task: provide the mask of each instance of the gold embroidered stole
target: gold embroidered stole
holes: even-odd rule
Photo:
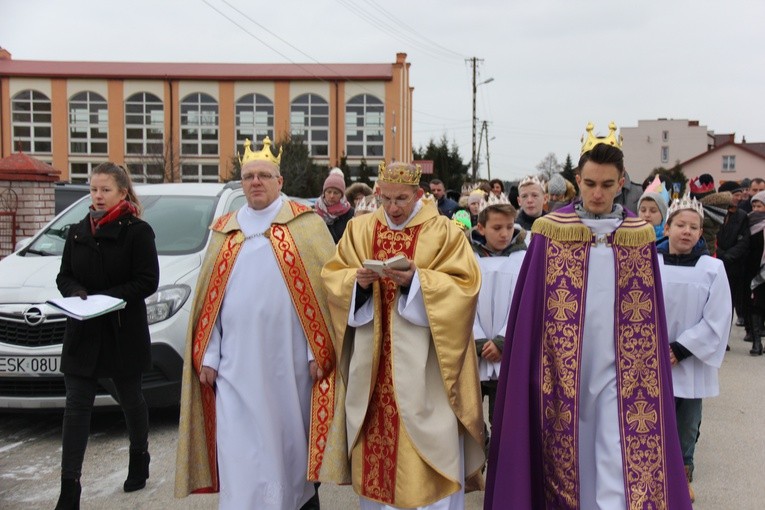
[[[287,225],[274,224],[271,228],[269,237],[271,245],[301,325],[317,364],[324,372],[323,378],[313,384],[311,399],[311,416],[309,438],[309,453],[307,474],[308,480],[318,480],[328,433],[333,418],[335,398],[335,354],[328,326],[320,310],[316,294],[312,287],[308,273],[297,250],[296,245]]]
[[[396,476],[398,461],[399,442],[401,430],[398,406],[396,401],[393,374],[392,345],[392,318],[398,294],[398,286],[390,278],[381,278],[379,282],[381,297],[381,320],[382,342],[373,362],[376,372],[373,376],[374,384],[363,428],[363,442],[361,495],[380,502],[391,504],[395,503]],[[413,259],[417,240],[421,225],[398,231],[391,230],[385,225],[377,221],[375,227],[373,242],[373,258],[377,260],[385,260],[398,254],[404,254],[408,259]]]
[[[216,258],[207,287],[207,292],[194,331],[192,350],[193,367],[198,375],[201,371],[203,359],[208,346],[211,334],[218,316],[228,281],[244,239],[244,235],[239,229],[228,234]],[[215,404],[215,393],[213,389],[207,386],[200,385],[208,460],[212,483],[212,487],[203,489],[203,492],[217,492],[219,488],[217,464],[216,423]],[[220,231],[234,213],[230,213],[218,219],[211,229]]]
[[[615,343],[618,399],[626,502],[629,509],[663,509],[667,500],[666,456],[662,398],[661,360],[658,345],[658,313],[654,305],[657,301],[652,260],[653,230],[638,218],[627,218],[607,240],[614,252],[616,275]],[[539,394],[545,499],[550,508],[579,509],[579,384],[589,252],[595,237],[574,213],[564,214],[555,213],[534,223],[534,233],[544,235],[545,262],[544,315]]]

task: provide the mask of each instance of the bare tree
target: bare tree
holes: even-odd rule
[[[137,162],[142,168],[142,172],[135,172],[134,167],[130,171],[137,175],[141,175],[147,183],[176,182],[181,182],[181,168],[183,161],[179,152],[174,148],[171,138],[167,137],[161,146],[158,144],[147,144],[146,154],[137,156]]]
[[[536,168],[539,172],[539,177],[545,180],[545,181],[549,180],[552,175],[561,171],[563,167],[558,161],[556,155],[551,152],[538,164],[537,164]]]

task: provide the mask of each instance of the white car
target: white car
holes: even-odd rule
[[[209,239],[209,226],[216,217],[239,208],[246,202],[239,182],[226,184],[200,184],[188,183],[143,185],[135,187],[144,209],[143,218],[154,228],[160,268],[160,282],[157,292],[145,300],[151,337],[152,370],[143,375],[143,391],[149,407],[175,406],[179,403],[184,347],[192,299],[201,264]],[[58,215],[21,249],[0,261],[0,409],[64,408],[65,390],[63,375],[59,371],[59,361],[66,321],[65,316],[44,303],[49,299],[60,297],[55,281],[60,267],[61,255],[69,226],[84,218],[91,202],[89,196],[85,196]],[[102,386],[96,398],[96,406],[116,405],[108,379],[100,381]]]

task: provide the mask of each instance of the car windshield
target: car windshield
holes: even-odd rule
[[[141,197],[143,212],[142,218],[150,224],[154,230],[157,250],[159,255],[179,255],[200,251],[206,243],[209,231],[208,227],[212,222],[217,196],[185,196],[167,195],[163,196],[151,195]],[[21,255],[61,255],[71,225],[80,221],[86,215],[91,202],[87,196],[52,223],[48,228],[27,247],[21,251]]]

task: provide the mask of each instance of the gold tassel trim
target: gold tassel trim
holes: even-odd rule
[[[593,237],[592,231],[585,225],[581,221],[575,213],[563,214],[551,213],[536,220],[532,227],[532,233],[541,235],[555,241],[564,242],[583,242],[592,241]],[[614,244],[627,247],[639,247],[655,241],[655,232],[652,226],[638,218],[627,218],[614,233]]]
[[[532,234],[539,234],[555,241],[568,242],[581,242],[590,241],[593,236],[591,230],[579,220],[576,214],[570,215],[565,215],[552,214],[538,218],[532,225]]]
[[[642,220],[637,218],[629,218],[614,232],[614,244],[627,247],[639,247],[653,242],[656,240],[654,227]]]

